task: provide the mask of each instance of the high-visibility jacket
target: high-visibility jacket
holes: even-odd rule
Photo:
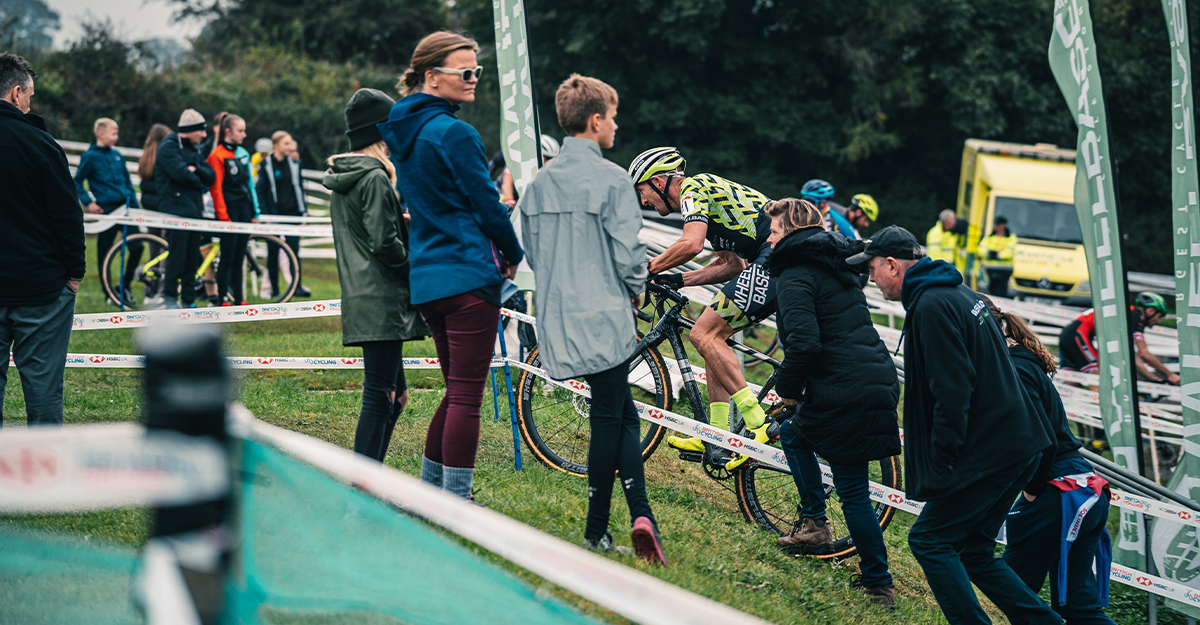
[[[955,265],[956,257],[956,249],[959,245],[960,236],[952,232],[944,230],[939,220],[928,232],[925,244],[928,256],[934,260],[942,260]]]
[[[979,245],[979,256],[984,267],[995,267],[1012,268],[1018,241],[1016,236],[1011,233],[1007,236],[1002,237],[994,234],[984,238]],[[995,252],[995,258],[992,258],[990,252]]]

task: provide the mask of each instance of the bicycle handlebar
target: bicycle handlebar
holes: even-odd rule
[[[684,304],[687,298],[678,292],[670,288],[647,280],[646,285],[646,290],[657,294],[676,303]]]

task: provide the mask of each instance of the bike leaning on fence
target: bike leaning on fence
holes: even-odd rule
[[[130,292],[127,301],[135,309],[152,308],[159,299],[166,272],[167,261],[170,251],[166,239],[153,234],[134,231],[125,236],[109,250],[99,270],[101,285],[110,301],[119,302],[122,284],[128,283]],[[294,296],[299,284],[299,262],[295,253],[280,237],[254,234],[250,236],[246,255],[242,270],[245,276],[245,296],[249,304],[279,303],[287,302]],[[197,299],[208,299],[204,287],[204,277],[210,271],[215,275],[220,257],[220,242],[216,238],[201,246],[202,262],[194,277],[192,288],[197,289]],[[291,283],[281,286],[279,297],[270,298],[265,272],[267,256],[272,249],[278,250],[292,271],[284,272],[284,276],[292,276]],[[136,268],[132,277],[126,280],[124,260],[130,249],[143,248],[142,261]],[[181,283],[180,289],[189,287]]]
[[[586,476],[590,431],[587,423],[591,401],[579,391],[587,387],[582,378],[558,384],[529,369],[541,369],[537,348],[528,355],[518,384],[517,413],[521,436],[535,457],[546,466],[575,476]],[[629,381],[634,400],[662,410],[672,411],[675,392],[680,385],[688,400],[687,405],[678,407],[679,413],[708,424],[707,402],[694,375],[681,375],[682,383],[670,373],[692,370],[681,332],[691,328],[694,322],[686,316],[688,298],[670,288],[649,282],[646,287],[653,301],[654,315],[635,309],[638,318],[652,325],[639,339],[639,345],[631,360]],[[744,518],[777,535],[789,534],[799,521],[800,498],[790,473],[774,465],[751,459],[732,471],[703,462],[703,453],[680,451],[680,459],[700,464],[706,474],[727,489],[733,490]],[[834,531],[833,549],[817,558],[840,559],[856,554],[839,506],[830,505],[828,512]],[[902,474],[899,456],[872,462],[870,480],[884,486],[902,490]],[[780,363],[762,353],[731,340],[731,347],[747,356],[762,361],[775,369],[758,394],[760,402],[770,395]],[[642,420],[642,458],[649,459],[663,439],[668,428]],[[778,441],[778,431],[790,413],[780,402],[767,410],[772,426],[767,430],[773,444]],[[886,528],[894,516],[895,508],[876,502],[874,510],[882,528]],[[676,361],[670,367],[657,348],[664,343],[669,344]],[[745,436],[747,431],[739,414],[731,419],[732,432]],[[825,490],[827,498],[833,488],[826,483]]]

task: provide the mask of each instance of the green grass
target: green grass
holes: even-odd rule
[[[680,461],[664,446],[646,463],[649,498],[660,523],[671,568],[650,568],[629,556],[613,555],[614,559],[679,586],[776,623],[945,623],[904,540],[914,518],[902,512],[884,534],[898,593],[898,609],[890,614],[873,606],[849,586],[858,559],[833,564],[780,553],[774,546],[774,537],[743,521],[734,495],[706,477],[696,465]],[[476,482],[480,504],[575,544],[581,542],[586,512],[586,481],[543,467],[524,449],[525,471],[515,472],[506,401],[500,400],[501,421],[494,421],[490,392],[485,396]],[[361,371],[244,371],[239,373],[237,397],[262,420],[351,448],[361,397]],[[341,347],[338,317],[222,325],[229,354],[265,356],[359,356],[361,350]],[[135,370],[67,369],[65,409],[67,423],[135,421],[141,417],[140,373]],[[143,509],[124,509],[85,514],[0,518],[0,527],[29,527],[126,545],[137,545],[145,540],[148,515]],[[412,371],[408,376],[413,399],[395,430],[386,463],[409,474],[418,474],[428,420],[443,391],[439,373]],[[71,352],[137,353],[131,330],[77,331],[72,337]],[[305,280],[315,299],[339,297],[334,261],[306,261]],[[1109,612],[1121,625],[1145,622],[1145,594],[1113,584],[1115,608]],[[79,312],[108,311],[93,272],[85,280],[76,306]],[[11,377],[3,410],[10,425],[24,421],[23,396],[15,375]],[[619,543],[628,545],[628,510],[619,494],[613,501],[611,530]],[[557,588],[548,590],[607,622],[621,623],[625,620]],[[406,344],[406,356],[435,356],[431,342]],[[546,582],[504,563],[498,563],[539,588]],[[751,368],[750,379],[761,382],[769,373],[769,367]],[[984,604],[997,623],[1005,620],[985,599]],[[477,546],[466,546],[495,562]]]

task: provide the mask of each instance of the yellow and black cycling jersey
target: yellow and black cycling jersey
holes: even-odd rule
[[[747,260],[754,260],[770,235],[770,219],[763,209],[770,199],[752,188],[706,173],[690,177],[683,181],[680,194],[681,212],[685,223],[703,221],[708,227],[706,238],[716,251],[730,251]]]

